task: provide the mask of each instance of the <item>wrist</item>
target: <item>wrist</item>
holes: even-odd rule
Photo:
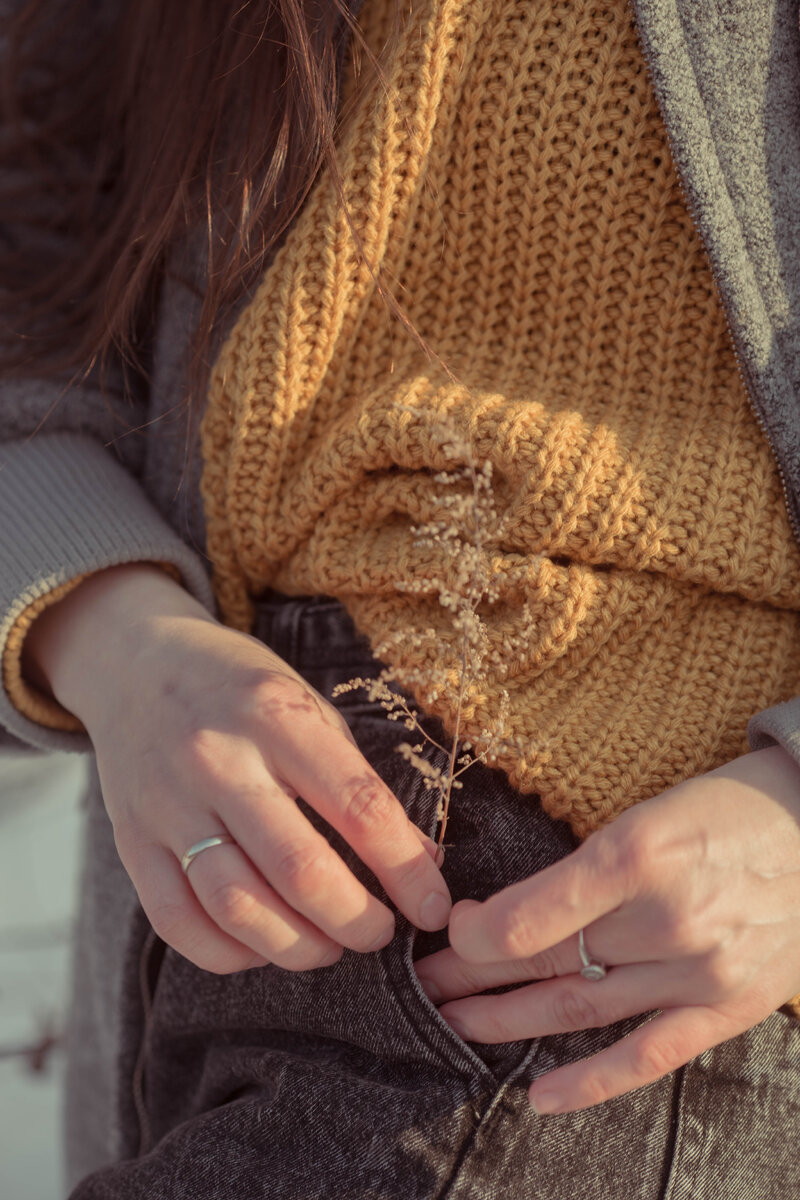
[[[149,630],[158,619],[182,616],[214,621],[201,604],[156,563],[130,563],[103,569],[83,580],[65,598],[45,610],[35,621],[25,640],[22,657],[24,676],[40,690],[49,694],[90,728],[96,716],[106,712],[111,696],[118,694],[121,686],[132,680],[133,668],[150,635]]]

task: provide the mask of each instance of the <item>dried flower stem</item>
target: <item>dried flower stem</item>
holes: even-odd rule
[[[412,529],[416,547],[443,551],[448,568],[443,576],[426,577],[424,584],[414,581],[397,581],[398,591],[412,592],[435,591],[441,606],[453,613],[453,626],[460,636],[458,686],[453,717],[453,731],[449,748],[444,747],[421,726],[417,712],[400,693],[390,686],[399,676],[392,667],[384,668],[376,678],[350,680],[334,689],[334,696],[361,687],[385,709],[389,720],[402,720],[406,728],[422,737],[420,744],[403,743],[396,748],[422,776],[426,787],[439,793],[437,814],[440,824],[437,847],[443,847],[453,790],[462,786],[458,777],[477,761],[485,761],[491,749],[500,745],[506,737],[506,706],[501,704],[501,715],[482,736],[483,750],[464,743],[460,758],[459,751],[465,699],[469,685],[477,678],[488,655],[488,634],[479,613],[481,604],[497,600],[497,589],[490,576],[487,548],[490,541],[499,541],[501,528],[493,498],[491,462],[477,466],[471,447],[453,428],[442,426],[441,448],[454,467],[434,475],[434,481],[446,487],[438,501],[442,516]],[[445,670],[415,672],[414,679],[433,699],[447,683]],[[447,757],[447,768],[437,768],[421,755],[426,743]],[[397,637],[376,648],[377,657],[390,657]]]

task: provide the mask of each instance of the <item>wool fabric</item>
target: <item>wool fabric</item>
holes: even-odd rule
[[[421,542],[414,529],[434,520],[455,521],[470,542],[469,517],[441,504],[451,486],[436,478],[462,446],[462,458],[490,464],[499,525],[485,538],[485,557],[495,594],[480,607],[491,649],[479,675],[468,678],[461,729],[479,747],[508,695],[505,737],[490,760],[583,838],[634,803],[742,754],[750,715],[800,691],[800,563],[772,454],[753,416],[703,245],[687,211],[627,0],[413,0],[386,68],[387,82],[361,104],[339,147],[345,214],[329,175],[321,176],[261,285],[233,328],[213,372],[202,438],[208,544],[222,616],[233,627],[250,628],[253,598],[264,590],[337,596],[424,710],[454,729],[460,638],[433,580],[455,576],[450,542]],[[380,51],[391,25],[394,0],[368,0],[361,21],[369,46]],[[424,350],[385,300],[389,292],[428,346]]]

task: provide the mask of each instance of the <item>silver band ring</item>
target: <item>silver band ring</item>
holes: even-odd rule
[[[181,858],[181,869],[186,874],[190,865],[194,858],[205,850],[223,844],[235,843],[235,839],[228,833],[224,833],[218,835],[210,836],[195,843],[188,848]]]
[[[584,978],[591,981],[598,981],[604,978],[607,973],[607,966],[598,960],[592,959],[588,954],[586,950],[584,938],[584,930],[582,927],[579,932],[579,952],[582,964],[580,974]]]

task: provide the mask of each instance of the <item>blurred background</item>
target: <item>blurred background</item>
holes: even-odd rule
[[[80,799],[86,766],[82,755],[16,755],[0,754],[0,1196],[5,1200],[64,1200],[65,1192],[61,1176],[60,1111],[64,1057],[62,1040],[68,995],[68,974],[71,932],[75,914],[81,820]]]

